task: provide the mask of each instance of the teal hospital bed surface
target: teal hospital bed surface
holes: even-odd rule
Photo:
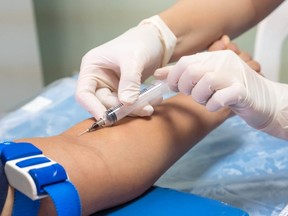
[[[174,216],[178,215],[185,216],[248,216],[248,214],[241,210],[230,206],[224,203],[214,200],[198,196],[190,193],[180,192],[175,190],[164,188],[157,187],[153,187],[144,194],[144,195],[124,205],[104,211],[98,213],[91,216],[137,216]]]

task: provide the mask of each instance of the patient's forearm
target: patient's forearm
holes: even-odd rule
[[[78,134],[90,126],[93,120],[86,120],[76,125],[60,135],[46,138],[33,138],[18,140],[16,141],[27,141],[32,143],[43,150],[44,154],[53,159],[64,166],[69,175],[71,180],[78,189],[83,207],[83,214],[87,215],[105,208],[120,204],[138,196],[150,187],[169,167],[202,138],[226,119],[230,113],[228,109],[213,113],[208,112],[204,107],[193,102],[190,96],[179,95],[166,101],[161,105],[156,108],[155,112],[151,118],[128,118],[123,120],[119,125],[103,129],[78,137]],[[53,209],[50,201],[47,199],[42,201],[41,210],[41,215],[51,215]]]

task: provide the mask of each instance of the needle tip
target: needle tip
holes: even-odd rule
[[[86,130],[79,134],[78,133],[78,137],[79,137],[88,132],[89,130],[90,129],[86,129]]]

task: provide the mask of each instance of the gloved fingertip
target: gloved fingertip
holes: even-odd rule
[[[98,112],[93,111],[89,111],[89,112],[96,120],[100,120],[98,119],[103,118],[103,116]],[[103,113],[105,112],[100,112]]]
[[[169,79],[171,78],[170,75],[171,75],[174,68],[174,67],[172,64],[171,66],[167,66],[162,68],[157,69],[154,73],[154,77],[159,80],[167,80],[168,82],[169,88],[173,91],[177,92],[179,91],[178,88],[178,83],[174,83],[170,81],[174,79]]]
[[[180,92],[187,96],[191,95],[191,91],[187,91],[189,90],[185,91],[182,91]]]
[[[84,106],[89,113],[97,120],[98,120],[103,117],[104,112],[105,114],[106,108],[101,104],[94,103]]]
[[[101,118],[103,114],[106,110],[106,109],[101,103],[94,95],[88,94],[82,94],[80,91],[80,93],[76,95],[76,101],[85,109],[96,119],[97,119]]]
[[[153,74],[156,79],[163,80],[167,78],[169,71],[169,69],[167,68],[161,68],[157,69],[154,73],[155,74]]]
[[[146,106],[135,109],[130,115],[129,113],[129,116],[133,116],[136,117],[134,116],[143,117],[148,117],[152,115],[154,111],[154,108],[150,105],[146,105]]]
[[[102,118],[104,113],[106,111],[105,107],[104,109],[97,108],[94,108],[90,106],[84,105],[82,103],[82,105],[86,110],[86,111],[92,115],[92,117],[93,117],[98,120],[98,119]]]
[[[119,98],[120,102],[124,103],[122,104],[127,104],[129,105],[135,103],[139,96],[139,93],[133,93],[121,92],[123,93],[119,94]]]
[[[140,110],[139,111],[137,114],[139,116],[144,117],[151,116],[153,114],[154,110],[154,109],[151,105],[147,105]]]
[[[215,112],[219,110],[220,108],[221,107],[215,106],[211,106],[213,105],[206,104],[206,109],[210,112]]]

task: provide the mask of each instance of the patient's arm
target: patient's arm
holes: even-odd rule
[[[91,118],[76,125],[65,132],[57,136],[44,138],[30,138],[18,140],[32,143],[43,151],[46,156],[58,162],[63,165],[68,173],[71,180],[77,188],[80,195],[83,208],[83,214],[88,215],[97,211],[126,202],[140,195],[146,190],[176,161],[186,152],[208,133],[224,121],[229,116],[230,112],[227,108],[216,113],[210,113],[203,107],[197,104],[188,96],[178,95],[164,102],[156,108],[155,114],[150,118],[126,118],[118,125],[112,127],[106,128],[78,137],[78,134],[87,128],[94,122]],[[52,215],[54,210],[49,198],[41,200],[41,208],[40,210],[42,215]]]
[[[88,215],[95,212],[130,200],[140,195],[146,190],[176,161],[186,152],[208,133],[224,121],[231,114],[228,109],[213,113],[208,112],[204,107],[192,101],[191,97],[182,95],[178,95],[165,101],[155,109],[155,114],[150,118],[125,118],[119,125],[103,129],[78,137],[78,134],[87,128],[94,122],[91,118],[76,125],[65,132],[57,136],[44,138],[33,138],[17,140],[31,142],[38,147],[43,150],[45,155],[58,162],[63,165],[68,173],[70,178],[77,188],[80,194],[83,208],[83,215]],[[260,68],[259,64],[252,59],[250,55],[239,50],[235,44],[231,43],[229,39],[224,37],[212,45],[209,50],[232,49],[255,70],[259,72]],[[41,215],[50,215],[55,214],[53,206],[48,198],[41,202]],[[1,216],[11,215],[12,193],[10,189],[9,197],[6,202],[5,213],[2,212]]]

